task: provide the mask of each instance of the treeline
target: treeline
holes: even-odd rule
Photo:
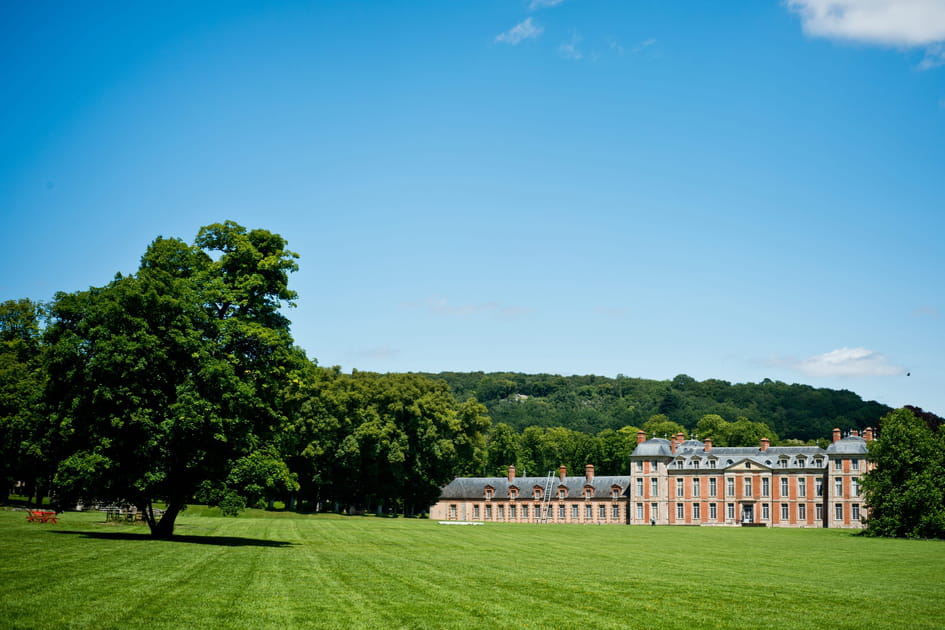
[[[742,418],[765,423],[782,439],[808,441],[828,438],[836,426],[845,431],[874,425],[892,408],[873,401],[865,401],[851,391],[820,388],[765,379],[759,383],[736,383],[715,379],[698,381],[684,374],[667,381],[627,377],[565,376],[542,374],[460,372],[444,372],[428,376],[446,380],[459,400],[473,396],[486,406],[494,423],[507,425],[519,432],[530,426],[559,427],[594,435],[606,430],[617,431],[626,426],[641,426],[653,416],[660,414],[683,426],[686,433],[693,432],[703,416],[713,414],[732,422]]]
[[[0,479],[7,494],[16,491],[34,499],[52,495],[63,507],[93,500],[137,505],[156,536],[171,536],[176,515],[192,500],[221,506],[228,512],[278,499],[316,509],[420,512],[436,499],[440,487],[458,475],[502,475],[509,465],[540,476],[562,464],[575,471],[592,462],[601,474],[625,474],[640,428],[650,437],[680,432],[732,446],[756,444],[759,439],[806,441],[825,438],[835,425],[847,430],[872,424],[889,409],[851,394],[769,381],[736,385],[716,380],[698,382],[683,374],[668,382],[621,377],[532,375],[509,373],[376,374],[320,367],[295,346],[282,307],[298,298],[287,286],[296,258],[279,235],[227,222],[203,227],[191,244],[175,238],[158,238],[148,246],[134,275],[118,275],[105,286],[58,294],[47,304],[15,299],[0,304]],[[163,517],[153,509],[156,500],[164,504]]]

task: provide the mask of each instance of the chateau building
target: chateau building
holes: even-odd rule
[[[869,428],[860,436],[855,431],[845,438],[837,428],[827,449],[813,446],[773,446],[763,437],[758,447],[713,447],[711,440],[685,440],[681,433],[669,439],[647,438],[642,431],[637,434],[637,446],[630,457],[630,476],[595,476],[593,466],[587,464],[584,477],[568,476],[562,465],[557,476],[516,478],[514,466],[510,466],[507,478],[459,478],[444,487],[439,501],[431,508],[431,519],[458,521],[477,521],[729,526],[818,527],[860,528],[866,513],[860,494],[860,477],[873,466],[867,458],[867,442],[874,438]]]

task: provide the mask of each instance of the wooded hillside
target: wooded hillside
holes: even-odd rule
[[[767,424],[782,439],[814,440],[828,438],[833,428],[860,429],[875,423],[892,409],[874,401],[865,401],[852,391],[820,388],[765,379],[759,383],[736,383],[715,379],[700,381],[684,374],[667,381],[628,377],[568,376],[540,374],[462,372],[443,372],[427,375],[447,381],[459,401],[474,397],[488,408],[493,424],[506,423],[519,432],[528,426],[563,427],[585,433],[596,434],[605,429],[617,430],[627,425],[641,427],[654,415],[661,414],[692,431],[704,415],[715,413],[731,423],[742,417]]]

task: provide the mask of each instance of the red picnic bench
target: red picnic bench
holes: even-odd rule
[[[50,523],[58,523],[57,513],[53,511],[39,510],[29,510],[27,517],[27,520],[31,522]]]

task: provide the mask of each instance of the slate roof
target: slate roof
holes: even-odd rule
[[[779,462],[786,458],[788,468],[814,468],[814,458],[820,456],[822,460],[821,468],[826,465],[828,451],[815,446],[779,446],[769,447],[763,451],[758,447],[713,447],[706,453],[703,443],[695,440],[687,440],[677,447],[675,455],[671,452],[669,439],[653,438],[638,445],[631,455],[633,457],[647,457],[660,456],[684,462],[683,469],[696,469],[691,466],[692,461],[697,459],[703,462],[714,458],[722,468],[747,460],[772,468],[780,467]],[[861,440],[863,438],[846,438]]]
[[[867,455],[867,442],[864,438],[857,436],[849,436],[830,444],[826,450],[827,453],[832,455],[841,454],[858,454]]]
[[[516,477],[514,483],[510,484],[507,477],[480,477],[476,478],[456,478],[442,489],[440,499],[483,499],[486,486],[490,486],[495,490],[494,499],[508,499],[510,486],[518,487],[519,499],[532,499],[534,486],[544,489],[547,477]],[[590,484],[594,490],[593,498],[606,499],[611,497],[612,489],[615,485],[621,487],[621,495],[629,495],[630,476],[595,476]],[[559,476],[554,477],[551,491],[553,499],[557,497],[558,488],[563,485],[567,488],[567,495],[569,499],[582,498],[587,483],[585,475],[579,476],[567,476],[563,484]]]

